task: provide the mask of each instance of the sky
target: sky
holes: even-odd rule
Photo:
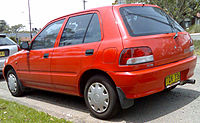
[[[83,0],[30,0],[30,8],[31,14],[32,28],[41,28],[47,24],[50,21],[54,19],[65,15],[83,10]],[[24,30],[29,30],[29,23],[28,4],[28,0],[0,0],[0,20],[5,20],[9,26],[12,26],[18,24],[22,24],[26,26]],[[86,9],[89,9],[104,6],[108,6],[113,4],[115,0],[86,0]]]

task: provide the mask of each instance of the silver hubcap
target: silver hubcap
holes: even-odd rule
[[[14,74],[9,74],[8,79],[8,86],[11,92],[14,93],[17,91],[17,80]]]
[[[109,103],[109,94],[107,90],[103,84],[96,82],[91,85],[90,86],[88,90],[88,95],[87,93],[89,103],[93,110],[99,113],[101,113],[107,110]]]

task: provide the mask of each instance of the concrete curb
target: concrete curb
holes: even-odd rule
[[[190,34],[191,38],[194,40],[200,40],[200,33],[192,33],[194,34]]]
[[[193,34],[189,34],[192,36],[200,35],[200,33],[191,33]]]

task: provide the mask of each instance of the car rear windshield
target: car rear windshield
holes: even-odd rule
[[[120,13],[122,17],[128,31],[131,36],[142,36],[151,35],[168,33],[179,32],[183,32],[184,30],[180,25],[162,10],[160,8],[147,6],[127,6],[129,7],[124,7],[120,8]]]
[[[10,45],[14,45],[16,44],[12,41],[10,41],[12,40],[6,37],[0,37],[0,46]]]

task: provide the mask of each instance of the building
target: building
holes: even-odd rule
[[[186,29],[193,25],[198,24],[200,25],[200,13],[198,12],[196,16],[197,17],[192,18],[188,18],[184,19],[184,22],[180,24]]]
[[[19,39],[21,41],[30,41],[31,40],[30,37],[30,33],[18,33],[17,36],[17,38],[15,33],[7,33],[6,35],[9,37],[14,37]],[[33,38],[36,34],[37,33],[32,33]]]

